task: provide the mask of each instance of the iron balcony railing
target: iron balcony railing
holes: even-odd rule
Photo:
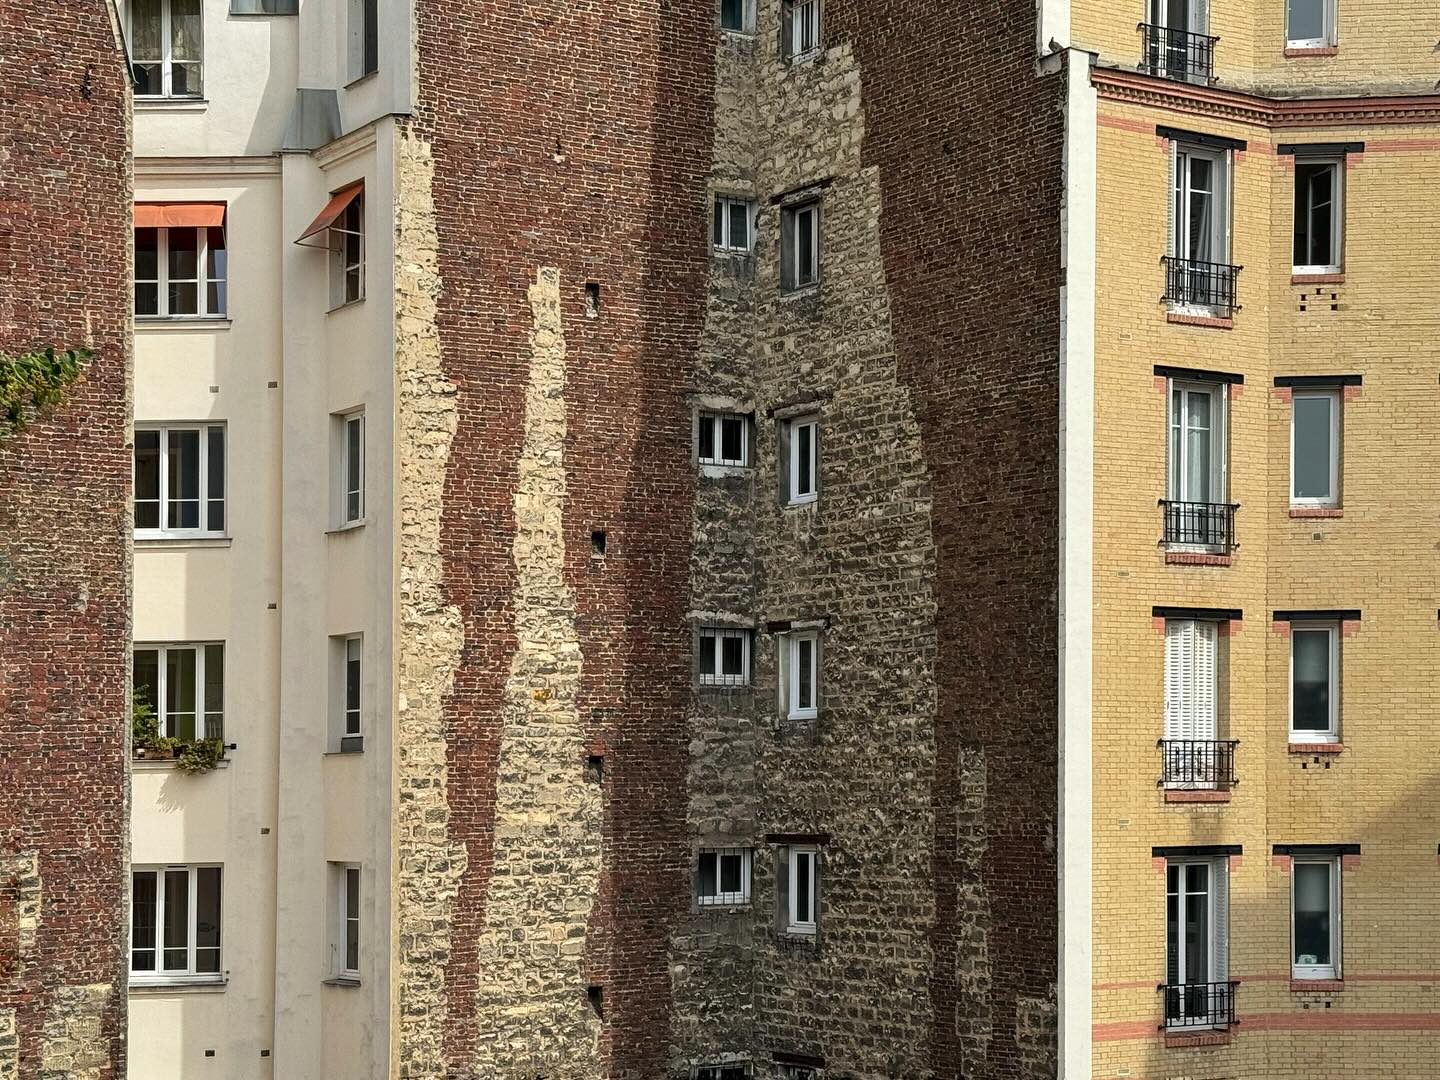
[[[1223,1030],[1235,1025],[1235,1004],[1237,981],[1208,983],[1163,984],[1158,987],[1164,998],[1164,1030]]]
[[[1195,502],[1172,500],[1160,500],[1159,504],[1163,513],[1163,543],[1167,545],[1193,545],[1216,549],[1219,553],[1231,554],[1237,546],[1235,538],[1235,516],[1240,504]]]
[[[1237,280],[1242,266],[1165,256],[1162,260],[1166,267],[1164,300],[1171,303],[1195,305],[1217,309],[1227,316],[1237,309]]]
[[[1141,69],[1147,73],[1176,80],[1209,83],[1213,78],[1214,48],[1219,38],[1146,23],[1139,23],[1143,45]]]
[[[1166,788],[1229,791],[1237,782],[1235,771],[1235,755],[1239,740],[1190,740],[1162,739],[1157,742],[1161,752],[1162,766],[1160,785]]]

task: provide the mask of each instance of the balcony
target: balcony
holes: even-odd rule
[[[1234,766],[1237,740],[1210,740],[1162,739],[1157,742],[1161,752],[1162,766],[1159,784],[1164,789],[1168,801],[1228,801],[1230,791],[1237,782]]]
[[[1213,80],[1214,47],[1219,38],[1141,22],[1138,27],[1142,35],[1142,60],[1139,69],[1148,74],[1180,81],[1207,84]]]
[[[1163,515],[1163,545],[1202,548],[1209,552],[1229,556],[1235,549],[1235,516],[1240,504],[1195,502],[1172,500],[1159,500]]]
[[[1164,997],[1164,1029],[1167,1035],[1204,1032],[1226,1031],[1235,1024],[1235,1003],[1237,980],[1211,983],[1194,983],[1158,986]]]
[[[1238,308],[1237,299],[1238,274],[1243,266],[1166,256],[1161,259],[1166,268],[1164,301],[1172,304],[1205,308],[1227,318]]]

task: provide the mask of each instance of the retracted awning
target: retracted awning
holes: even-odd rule
[[[190,202],[186,203],[135,203],[133,211],[135,228],[202,228],[223,226],[227,204]]]
[[[333,193],[323,209],[310,225],[295,242],[304,243],[308,238],[331,228],[354,200],[360,196],[363,191],[363,181],[359,181]]]

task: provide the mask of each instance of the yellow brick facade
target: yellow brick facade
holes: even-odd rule
[[[1380,111],[1371,124],[1344,123],[1338,115],[1301,124],[1246,116],[1246,111],[1101,88],[1097,142],[1093,706],[1093,1074],[1096,1078],[1270,1080],[1440,1077],[1440,557],[1440,122]],[[1166,958],[1165,865],[1152,848],[1241,846],[1230,862],[1229,977],[1236,980],[1236,1024],[1216,1046],[1168,1046],[1161,1024]],[[1156,365],[1243,375],[1228,393],[1228,498],[1237,504],[1236,549],[1229,566],[1167,565],[1157,502],[1166,495],[1167,387]],[[1232,156],[1231,261],[1242,266],[1233,329],[1172,324],[1161,299],[1168,242],[1171,145],[1157,125],[1246,141]],[[1244,619],[1222,624],[1219,649],[1219,735],[1239,741],[1232,798],[1223,804],[1167,803],[1158,785],[1164,696],[1164,636],[1153,606],[1242,610]],[[1440,11],[1340,1],[1340,52],[1335,58],[1305,58],[1305,85],[1431,88],[1440,72]],[[1308,993],[1290,984],[1290,867],[1271,855],[1275,844],[1359,844],[1341,876],[1342,989]],[[1288,738],[1290,632],[1273,611],[1358,608],[1340,640],[1340,753],[1295,753]],[[1292,519],[1289,495],[1291,401],[1277,376],[1359,375],[1341,403],[1341,517]],[[1365,143],[1346,159],[1342,282],[1291,284],[1294,158],[1277,152],[1282,143]],[[1283,55],[1283,3],[1244,6],[1213,1],[1212,32],[1246,58],[1251,84],[1291,80]],[[1074,4],[1075,38],[1135,66],[1135,5],[1088,0]]]

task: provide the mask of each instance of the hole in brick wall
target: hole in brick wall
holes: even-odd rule
[[[586,780],[596,783],[603,782],[604,766],[604,757],[600,755],[589,755],[586,760]]]
[[[603,1019],[604,1015],[604,990],[603,986],[593,985],[588,987],[587,992],[588,999],[591,1007],[599,1018]]]
[[[598,556],[602,556],[606,554],[607,533],[603,530],[594,530],[591,534],[592,553]]]
[[[212,1049],[208,1049],[204,1053],[204,1057],[211,1058],[215,1057],[216,1051]]]
[[[588,281],[585,285],[585,313],[588,318],[597,318],[600,310],[600,284]]]

